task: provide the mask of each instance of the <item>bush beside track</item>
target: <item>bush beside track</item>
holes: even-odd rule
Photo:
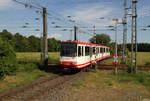
[[[12,47],[8,42],[4,41],[1,40],[1,37],[0,40],[0,79],[1,79],[6,75],[10,75],[15,74],[15,73],[17,69],[17,62],[15,53]]]

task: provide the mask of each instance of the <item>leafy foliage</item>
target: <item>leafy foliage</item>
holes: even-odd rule
[[[37,69],[37,65],[33,63],[26,63],[28,64],[23,64],[19,65],[19,71],[27,72],[31,72],[36,69]]]
[[[17,68],[16,69],[17,65],[16,67],[17,64],[15,52],[12,47],[8,42],[4,41],[3,42],[0,38],[0,78],[1,78],[5,75],[7,75],[14,74]]]
[[[115,53],[115,43],[114,42],[110,44],[110,51],[111,55],[113,53]]]
[[[110,36],[105,34],[96,34],[96,43],[99,44],[107,46],[109,46],[109,44],[111,40],[110,41]],[[94,37],[92,37],[89,41],[92,43],[94,43]]]
[[[150,47],[150,43],[139,43],[138,42],[137,47],[138,52],[150,52],[150,48],[148,47]],[[128,42],[127,47],[129,50],[130,52],[131,50],[131,43],[130,45]]]
[[[150,62],[146,62],[145,64],[146,66],[150,66]]]
[[[59,51],[59,49],[61,41],[54,39],[56,38],[50,38],[52,39],[48,39],[48,51],[53,52]]]
[[[1,38],[2,36],[2,40],[4,40],[10,43],[14,48],[16,52],[40,52],[41,50],[41,41],[42,39],[38,37],[32,35],[28,37],[26,37],[18,33],[14,34],[14,35],[7,31],[8,30],[4,30],[1,32],[0,33]],[[48,41],[48,51],[51,52],[59,51],[60,42],[62,41],[57,40],[54,38],[49,38]]]

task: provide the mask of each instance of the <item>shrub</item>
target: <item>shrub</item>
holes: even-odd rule
[[[4,75],[9,75],[14,74],[17,68],[16,67],[17,64],[16,55],[11,45],[7,42],[1,40],[1,37],[0,40],[0,80],[3,76],[4,78]]]
[[[146,62],[145,64],[146,66],[150,66],[150,62]]]
[[[19,65],[19,70],[25,72],[31,72],[36,69],[37,69],[37,65],[33,63],[29,63],[27,64],[23,64]]]

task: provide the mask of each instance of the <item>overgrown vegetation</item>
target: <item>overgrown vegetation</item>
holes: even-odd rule
[[[139,83],[149,88],[150,88],[150,72],[139,71],[135,74],[131,74],[127,72],[120,71],[118,74],[119,75],[114,75],[113,73],[111,74],[103,74],[104,77],[108,77],[119,82],[122,80],[126,80],[131,81],[135,83]],[[99,74],[99,75],[103,76],[100,74]]]
[[[127,72],[123,71],[119,71],[118,75],[113,75],[115,74],[111,71],[99,71],[95,72],[91,72],[90,74],[94,80],[95,77],[97,83],[101,84],[100,83],[102,84],[100,85],[103,85],[102,82],[108,86],[112,86],[114,81],[119,82],[117,83],[126,82],[130,82],[136,84],[140,84],[146,87],[150,90],[150,71],[144,72],[146,71],[139,71],[135,74],[131,74]]]
[[[28,83],[30,83],[36,80],[40,77],[46,75],[53,75],[53,74],[45,72],[46,71],[42,71],[38,69],[34,68],[34,70],[32,69],[33,70],[29,69],[28,70],[24,67],[29,66],[32,64],[28,65],[22,65],[20,69],[23,69],[18,71],[17,70],[16,75],[13,75],[9,76],[11,75],[4,76],[6,77],[2,80],[0,80],[0,92],[8,91],[9,90],[13,88],[20,87],[18,86],[24,85]],[[28,72],[25,71],[27,70]]]
[[[8,75],[15,74],[15,73],[17,69],[17,62],[15,52],[12,47],[8,42],[4,41],[0,38],[0,79],[1,79],[6,75]]]
[[[145,64],[146,66],[150,66],[150,62],[146,62]]]
[[[28,63],[26,64],[21,64],[17,66],[19,66],[18,71],[23,72],[31,72],[39,68],[38,67],[36,64],[32,63]]]
[[[98,44],[108,46],[110,45],[110,40],[111,42],[110,36],[105,34],[96,34],[96,44]],[[92,43],[94,43],[94,37],[92,37],[89,41]]]

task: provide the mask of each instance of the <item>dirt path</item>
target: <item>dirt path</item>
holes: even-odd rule
[[[50,77],[40,78],[39,80],[32,83],[15,89],[11,91],[0,94],[0,101],[58,101],[56,100],[61,101],[62,98],[63,100],[64,95],[68,93],[64,90],[69,88],[69,84],[71,88],[71,86],[72,82],[79,82],[77,81],[85,77],[89,73],[82,72],[78,72],[80,73],[72,74],[68,74],[58,76],[54,76]]]

